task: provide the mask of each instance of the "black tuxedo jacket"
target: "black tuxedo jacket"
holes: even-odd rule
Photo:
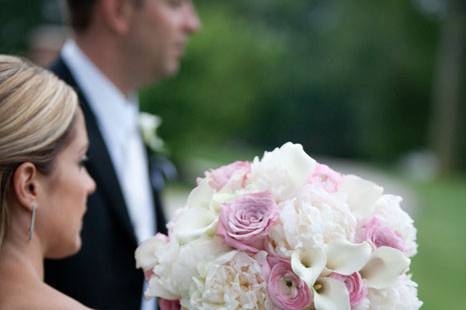
[[[95,309],[124,310],[140,309],[143,286],[143,273],[135,267],[134,252],[137,246],[137,242],[120,186],[107,149],[93,113],[90,108],[88,102],[64,61],[60,58],[52,65],[51,70],[77,92],[85,118],[90,144],[88,155],[87,169],[97,184],[96,192],[91,195],[88,200],[88,208],[83,220],[82,239],[82,247],[78,254],[62,260],[45,260],[45,281],[62,292]],[[158,231],[166,233],[165,219],[162,208],[158,191],[153,187]]]

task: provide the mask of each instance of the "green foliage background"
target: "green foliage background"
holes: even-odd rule
[[[180,74],[176,77],[146,90],[141,97],[144,108],[161,115],[165,121],[161,131],[177,158],[187,156],[192,149],[222,143],[222,147],[272,148],[288,140],[302,143],[311,154],[321,154],[369,160],[381,163],[393,163],[407,152],[428,147],[432,79],[439,30],[440,18],[422,13],[412,2],[403,0],[375,2],[367,0],[353,2],[341,1],[254,1],[206,1],[199,4],[199,10],[204,26],[201,32],[194,36]]]
[[[430,147],[429,135],[433,78],[442,21],[442,12],[431,13],[421,9],[420,0],[369,1],[320,0],[306,1],[263,0],[249,1],[206,0],[195,2],[203,23],[203,29],[193,37],[180,72],[176,77],[148,88],[141,95],[142,106],[146,110],[160,115],[163,120],[161,133],[176,160],[181,163],[194,152],[209,153],[215,146],[224,150],[253,149],[269,149],[288,141],[300,142],[312,155],[328,155],[365,160],[386,164],[394,163],[407,152]],[[58,15],[61,2],[56,0],[22,1],[4,0],[0,14],[0,52],[26,54],[28,35],[33,27],[41,23],[57,23],[63,19]],[[461,165],[466,168],[466,139],[459,135]],[[464,103],[460,115],[461,133],[466,130]],[[446,1],[436,0],[440,4]]]

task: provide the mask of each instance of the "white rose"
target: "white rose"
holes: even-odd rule
[[[215,233],[215,229],[218,221],[218,217],[216,213],[210,209],[204,208],[196,208],[184,208],[176,214],[175,218],[170,222],[168,226],[170,233],[180,244],[185,244],[200,237],[212,237]]]

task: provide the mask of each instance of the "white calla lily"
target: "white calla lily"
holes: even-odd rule
[[[313,289],[314,293],[314,306],[316,310],[350,310],[350,300],[348,291],[345,284],[343,282],[327,277],[325,278],[319,278],[315,285]]]
[[[190,241],[200,237],[205,234],[209,235],[214,233],[216,225],[218,221],[216,214],[212,210],[203,208],[189,208],[184,211],[175,221],[172,227],[173,231],[171,231],[180,244],[184,244]]]
[[[312,287],[319,276],[325,268],[326,260],[326,256],[325,251],[321,248],[315,248],[311,249],[298,249],[293,251],[291,257],[291,266],[293,271],[299,278],[305,282],[308,287]]]
[[[290,142],[286,142],[279,150],[283,154],[282,161],[283,165],[287,167],[289,175],[295,183],[297,185],[304,184],[309,177],[316,164],[316,163],[303,149],[302,145],[298,144],[294,144]]]
[[[327,260],[326,267],[331,271],[344,275],[349,275],[360,270],[365,266],[371,255],[372,249],[368,242],[358,243],[352,243],[346,240],[339,240],[330,243],[327,247]]]
[[[369,287],[381,289],[391,286],[395,283],[399,276],[408,270],[410,265],[410,259],[402,252],[394,248],[383,246],[374,251],[366,265],[361,271],[361,275]]]
[[[212,197],[214,193],[214,190],[209,186],[207,181],[206,179],[202,179],[198,185],[198,186],[193,189],[190,193],[187,199],[187,203],[186,204],[188,208],[208,208]]]
[[[348,198],[348,204],[350,208],[354,213],[357,217],[362,218],[368,217],[373,212],[375,203],[383,193],[383,188],[369,181],[363,179],[359,177],[353,175],[345,176],[340,188],[342,192],[347,194]]]

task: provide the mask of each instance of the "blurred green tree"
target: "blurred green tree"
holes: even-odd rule
[[[464,83],[464,73],[466,45],[466,4],[461,0],[446,0],[446,13],[443,19],[441,34],[438,50],[438,58],[436,66],[433,89],[433,102],[431,132],[431,144],[439,159],[441,172],[443,174],[448,174],[455,171],[460,164],[460,156],[466,157],[466,149],[461,149],[460,136],[464,141],[465,138],[459,134],[461,128],[459,122],[466,122],[466,117],[460,103],[464,102],[464,92],[462,91]]]

